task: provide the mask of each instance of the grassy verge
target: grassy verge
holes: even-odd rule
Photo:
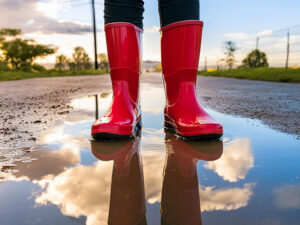
[[[285,82],[300,82],[300,68],[298,69],[290,69],[286,70],[283,68],[256,68],[252,69],[248,68],[236,68],[238,69],[226,70],[213,71],[211,72],[199,71],[198,74],[203,76],[207,76],[228,77],[241,79],[260,80],[264,81]]]
[[[77,71],[72,72],[70,71],[66,71],[62,72],[51,70],[46,70],[48,71],[38,72],[32,72],[12,71],[0,71],[0,81],[4,81],[17,80],[32,78],[51,77],[67,76],[71,76],[90,75],[98,75],[107,74],[107,72],[98,70]]]

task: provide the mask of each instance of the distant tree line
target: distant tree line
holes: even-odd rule
[[[79,71],[88,70],[92,68],[92,65],[91,60],[86,52],[83,47],[78,46],[74,48],[74,51],[72,55],[72,58],[69,58],[63,54],[58,55],[56,58],[55,69],[59,71]],[[100,62],[99,65],[100,70],[108,72],[109,68],[108,64],[108,60],[106,54],[102,53],[98,56]]]
[[[35,63],[36,59],[51,55],[57,52],[58,48],[52,45],[47,45],[39,44],[34,40],[28,40],[22,38],[22,31],[19,29],[14,29],[7,28],[3,29],[0,29],[0,71],[6,71],[10,70],[21,71],[43,71],[47,69]],[[89,56],[83,47],[78,46],[74,48],[74,51],[70,59],[63,54],[56,56],[55,70],[62,71],[81,71],[88,70],[92,69],[92,64],[91,60]],[[108,71],[109,69],[108,62],[106,54],[101,53],[103,54],[99,54],[99,61],[100,69],[104,71]]]
[[[45,45],[37,43],[35,40],[22,39],[22,31],[19,29],[14,29],[6,28],[4,29],[0,29],[0,71],[11,70],[20,71],[18,70],[27,71],[41,71],[46,70],[43,66],[36,64],[35,59],[40,58],[56,53],[58,49],[52,45]],[[78,46],[74,48],[74,51],[71,58],[61,54],[57,56],[56,55],[55,70],[63,72],[64,71],[79,71],[90,70],[92,67],[92,63],[90,57],[83,47]],[[257,49],[255,49],[248,54],[242,61],[242,64],[238,67],[252,68],[265,67],[269,67],[267,56],[265,53]],[[226,41],[224,44],[224,53],[225,57],[221,59],[228,67],[228,69],[232,69],[236,63],[235,54],[238,49],[236,45],[233,41]],[[109,72],[109,67],[107,55],[103,53],[99,55],[99,66],[102,71]],[[156,72],[161,70],[161,65],[159,65],[155,68]]]
[[[257,49],[256,49],[252,51],[242,60],[242,65],[238,67],[251,68],[267,67],[269,66],[268,61],[267,54]],[[236,62],[235,57],[235,53],[238,49],[233,41],[228,41],[224,42],[224,52],[225,58],[224,58],[220,60],[225,62],[229,69],[233,68]]]

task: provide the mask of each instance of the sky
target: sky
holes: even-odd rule
[[[224,57],[223,46],[224,41],[231,40],[235,41],[238,48],[236,55],[238,62],[248,53],[255,48],[257,35],[259,38],[259,48],[267,52],[271,64],[277,65],[285,63],[286,54],[287,32],[286,28],[290,27],[291,56],[290,64],[300,65],[300,26],[294,26],[300,24],[300,0],[295,0],[200,0],[200,17],[204,22],[203,38],[202,45],[200,67],[206,59],[208,66],[215,66]],[[0,0],[0,28],[6,27],[21,28],[24,32],[24,38],[32,38],[41,43],[48,44],[53,44],[59,48],[57,54],[64,54],[71,57],[74,46],[84,46],[92,59],[93,53],[93,45],[91,21],[91,11],[90,0]],[[145,0],[143,51],[144,60],[151,60],[160,61],[160,42],[158,5],[157,0]],[[105,36],[103,30],[104,22],[103,18],[104,0],[96,0],[96,16],[98,32],[98,52],[106,52]],[[50,56],[40,62],[54,63],[56,56]]]

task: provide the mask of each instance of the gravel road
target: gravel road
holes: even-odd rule
[[[110,80],[108,75],[100,76],[85,76],[29,79],[27,80],[3,82],[0,83],[0,150],[16,148],[27,148],[34,145],[41,131],[58,119],[69,113],[71,109],[69,104],[72,99],[92,94],[107,92],[111,92],[111,87]],[[202,105],[220,112],[230,114],[259,119],[264,123],[277,130],[291,134],[298,138],[300,137],[300,84],[279,83],[243,80],[228,78],[206,77],[199,77],[197,85],[198,98],[200,99]],[[143,82],[156,86],[162,86],[161,74],[157,73],[147,73],[143,75]]]

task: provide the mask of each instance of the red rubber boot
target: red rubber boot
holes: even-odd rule
[[[185,138],[194,139],[205,139],[220,138],[223,133],[223,129],[222,125],[215,121],[200,105],[197,99],[195,87],[196,87],[196,83],[199,60],[203,22],[201,21],[181,21],[166,26],[162,28],[161,44],[162,64],[162,69],[166,94],[165,119],[165,126],[171,128],[175,129],[176,133]]]
[[[113,100],[110,106],[104,114],[93,124],[91,132],[94,139],[98,140],[127,138],[133,135],[138,125],[140,125],[141,113],[139,102],[139,90],[140,72],[142,67],[141,62],[141,40],[142,30],[134,25],[129,23],[121,22],[119,23],[113,23],[105,25],[105,29],[108,55],[113,92]]]

